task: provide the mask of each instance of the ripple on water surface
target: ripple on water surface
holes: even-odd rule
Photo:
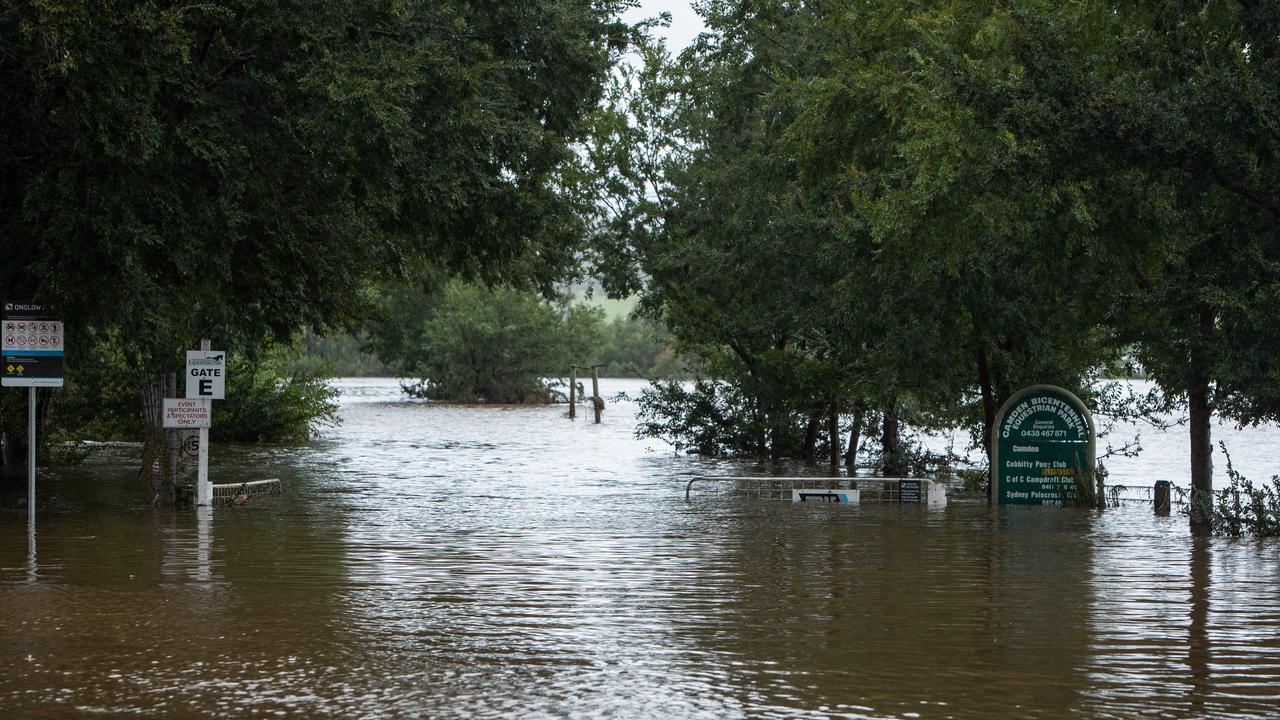
[[[1184,521],[1132,508],[1101,513],[1014,508],[994,515],[983,506],[958,504],[935,512],[884,506],[832,507],[753,502],[710,482],[683,500],[688,475],[753,472],[753,468],[656,453],[632,437],[634,405],[611,402],[602,425],[565,419],[562,407],[490,408],[404,402],[391,381],[356,381],[345,384],[344,424],[307,448],[216,448],[216,475],[284,478],[285,498],[204,514],[150,511],[118,488],[134,481],[128,463],[91,461],[83,470],[41,479],[50,501],[31,540],[21,514],[0,515],[0,700],[6,716],[54,718],[71,715],[385,717],[1060,717],[1260,717],[1280,709],[1280,544],[1188,538]]]

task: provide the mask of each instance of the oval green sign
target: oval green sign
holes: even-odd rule
[[[1089,473],[1095,462],[1095,438],[1092,417],[1085,405],[1073,394],[1062,388],[1046,385],[1036,385],[1015,393],[996,414],[992,443],[993,482],[992,497],[994,503],[1002,505],[1051,505],[1074,504],[1077,498],[1077,480]]]

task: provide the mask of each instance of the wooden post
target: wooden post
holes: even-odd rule
[[[163,430],[166,437],[166,482],[170,488],[177,488],[178,465],[180,452],[180,443],[179,430],[171,428]],[[166,379],[164,398],[178,398],[177,373],[169,373]]]
[[[599,366],[591,366],[592,373],[593,391],[594,422],[598,425],[601,421],[601,415],[604,403],[599,394]]]
[[[1154,511],[1156,515],[1169,516],[1171,509],[1171,482],[1163,480],[1155,483],[1153,492],[1154,506]]]
[[[569,419],[576,419],[576,371],[577,367],[571,365],[569,380]]]

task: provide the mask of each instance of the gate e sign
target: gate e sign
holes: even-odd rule
[[[225,399],[225,351],[200,351],[187,351],[186,374],[186,398]]]

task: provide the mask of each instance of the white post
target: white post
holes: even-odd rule
[[[37,572],[38,566],[37,559],[36,530],[34,518],[31,518],[28,524],[28,545],[27,568],[27,583],[35,583],[37,579]]]
[[[196,505],[200,507],[206,507],[212,505],[212,485],[209,480],[208,473],[209,439],[209,429],[205,426],[198,429],[198,440],[199,444],[198,461]],[[200,343],[200,350],[211,350],[211,343],[209,339],[202,339]]]
[[[36,387],[29,387],[28,398],[29,402],[28,445],[28,493],[27,498],[29,523],[34,523],[35,519],[37,446],[36,427]]]
[[[212,510],[209,506],[196,509],[197,515],[197,564],[195,576],[198,581],[209,581],[211,577],[211,570],[210,557]]]
[[[28,512],[28,542],[27,579],[28,583],[35,583],[37,578],[36,523],[35,512],[36,494],[35,490],[37,454],[36,417],[36,387],[30,387],[28,397],[29,402],[28,445],[28,492],[27,496]]]

